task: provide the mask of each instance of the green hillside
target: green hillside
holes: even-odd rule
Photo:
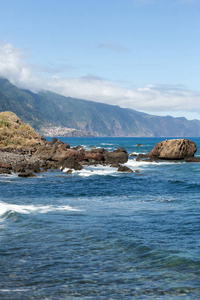
[[[191,136],[195,137],[200,135],[200,121],[196,120],[190,121],[184,118],[174,118],[169,116],[163,117],[156,116],[143,113],[130,109],[125,109],[118,106],[110,105],[62,96],[48,91],[42,91],[37,94],[27,90],[23,90],[18,88],[12,84],[6,79],[0,77],[0,111],[12,111],[20,117],[22,121],[28,123],[40,132],[42,127],[57,126],[61,126],[89,132],[93,135],[98,136],[169,136],[180,137]]]

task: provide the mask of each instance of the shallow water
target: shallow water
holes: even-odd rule
[[[200,163],[162,162],[158,163],[136,162],[134,158],[130,158],[126,165],[134,171],[138,169],[140,173],[117,173],[115,168],[100,166],[86,167],[82,170],[67,175],[60,171],[44,173],[35,178],[20,178],[15,175],[0,176],[0,251],[1,255],[0,274],[0,299],[168,299],[200,299]],[[87,148],[94,146],[112,150],[123,146],[129,153],[148,153],[160,139],[150,138],[62,138],[72,146],[83,145]],[[200,139],[192,139],[200,150]],[[144,146],[138,147],[139,142]]]

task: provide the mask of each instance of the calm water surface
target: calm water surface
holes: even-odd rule
[[[170,162],[151,163],[137,162],[131,156],[126,165],[140,173],[117,173],[116,169],[102,166],[92,167],[66,175],[61,171],[41,173],[35,178],[18,178],[15,174],[6,176],[0,175],[0,299],[160,299],[200,299],[200,163]],[[154,138],[62,138],[72,146],[83,145],[87,148],[94,146],[113,150],[122,146],[130,153],[148,153],[160,139]],[[200,139],[192,138],[196,143],[199,150],[196,155],[200,156]],[[138,147],[139,142],[144,146]]]

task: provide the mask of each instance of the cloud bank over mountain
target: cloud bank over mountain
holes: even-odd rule
[[[118,83],[99,77],[95,74],[87,74],[83,77],[65,77],[58,76],[61,66],[56,66],[56,61],[50,66],[35,66],[27,62],[25,53],[21,50],[8,43],[2,42],[0,45],[0,76],[7,78],[14,84],[22,88],[30,89],[35,92],[44,89],[49,90],[67,96],[100,102],[143,111],[146,112],[164,115],[169,114],[176,116],[184,116],[188,118],[200,118],[200,91],[190,90],[183,86],[165,85],[152,85],[150,83],[144,87],[134,88],[123,87]],[[66,69],[68,67],[62,66]],[[111,45],[106,45],[110,47]]]

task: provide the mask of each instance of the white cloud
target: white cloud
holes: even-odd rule
[[[68,78],[64,79],[60,78],[54,78],[49,83],[49,87],[55,91],[63,95],[106,103],[150,112],[174,111],[193,111],[200,110],[200,92],[196,91],[188,90],[183,87],[171,86],[163,86],[159,85],[157,86],[149,85],[143,88],[133,89],[125,88],[118,86],[111,82],[100,79],[91,79],[87,77],[83,78]]]
[[[182,116],[196,115],[200,117],[200,91],[189,90],[181,86],[159,85],[150,85],[140,88],[124,88],[115,83],[91,74],[83,77],[75,78],[70,77],[66,78],[62,78],[55,74],[50,79],[46,79],[33,72],[33,68],[25,62],[25,59],[21,50],[17,49],[10,44],[2,43],[0,45],[0,76],[8,78],[13,83],[22,88],[28,88],[34,91],[45,89],[59,93],[66,96],[95,101],[143,111],[151,113],[164,114],[168,112],[171,114],[179,116],[181,111]]]
[[[0,75],[1,77],[5,77],[11,81],[13,83],[19,86],[23,86],[25,88],[32,87],[32,89],[34,89],[38,87],[40,83],[40,79],[33,75],[33,74],[30,67],[25,63],[25,59],[23,53],[20,49],[16,48],[11,44],[7,43],[2,43],[1,41],[0,46]]]

